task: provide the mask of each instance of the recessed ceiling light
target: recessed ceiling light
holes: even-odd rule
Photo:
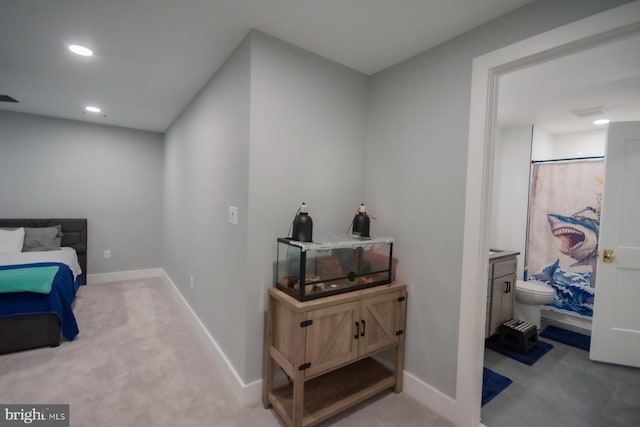
[[[598,125],[602,125],[607,124],[611,121],[608,119],[599,119],[594,121],[593,124]]]
[[[86,47],[79,45],[69,45],[68,47],[70,51],[76,54],[83,56],[92,56],[94,52],[90,49]]]
[[[86,105],[85,110],[93,113],[100,113],[101,111],[102,110],[98,107],[92,106],[87,106]]]

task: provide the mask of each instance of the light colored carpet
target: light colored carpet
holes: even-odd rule
[[[70,404],[70,424],[75,427],[150,426],[184,426],[255,427],[284,425],[273,410],[265,410],[260,404],[242,408],[229,390],[215,362],[211,347],[203,341],[188,312],[174,290],[160,278],[87,286],[81,288],[74,306],[81,334],[72,342],[63,342],[58,348],[46,348],[0,356],[0,404]],[[451,427],[450,423],[404,394],[396,395],[390,391],[322,424],[326,426],[398,426]]]

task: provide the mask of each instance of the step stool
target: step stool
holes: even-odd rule
[[[512,319],[500,325],[499,330],[501,345],[507,347],[514,349],[520,353],[525,354],[532,350],[536,346],[538,338],[537,333],[537,327],[531,323],[516,319]]]

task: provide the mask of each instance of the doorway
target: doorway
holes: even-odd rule
[[[480,422],[480,396],[484,345],[483,334],[486,303],[487,260],[488,254],[488,215],[491,198],[491,163],[492,145],[495,129],[499,75],[546,61],[578,52],[619,39],[636,35],[640,32],[640,3],[635,2],[551,31],[475,59],[473,65],[467,179],[467,189],[463,254],[462,282],[456,401],[459,425],[478,426]]]

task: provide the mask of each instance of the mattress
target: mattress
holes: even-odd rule
[[[76,281],[78,277],[82,272],[76,252],[73,248],[67,247],[62,247],[60,250],[12,253],[0,253],[0,266],[31,264],[45,262],[50,262],[66,264],[72,270],[74,281]]]
[[[29,292],[0,293],[0,317],[5,317],[25,315],[54,314],[58,317],[62,334],[69,341],[73,340],[79,332],[74,314],[72,310],[72,306],[79,285],[83,284],[83,277],[75,250],[64,246],[61,250],[38,252],[4,253],[0,254],[0,269],[6,269],[43,266],[55,266],[59,268],[52,285],[50,293],[44,294]]]

